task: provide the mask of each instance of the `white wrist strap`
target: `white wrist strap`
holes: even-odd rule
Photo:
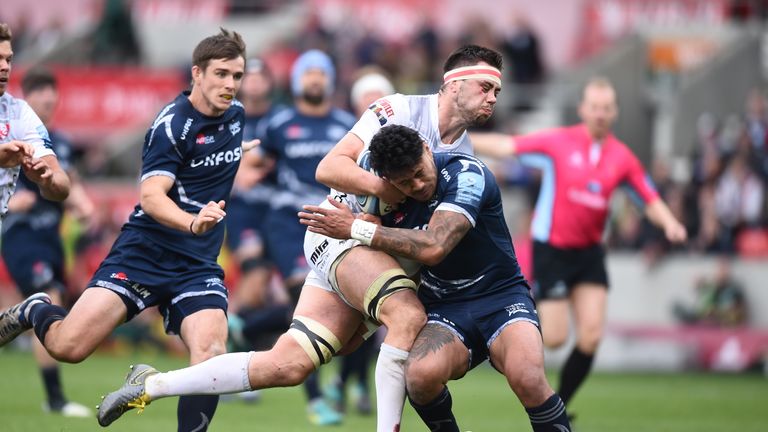
[[[351,238],[359,241],[365,245],[370,246],[377,227],[376,224],[359,219],[355,219],[351,226]]]

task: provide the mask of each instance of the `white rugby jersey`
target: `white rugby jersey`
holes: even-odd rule
[[[373,136],[384,126],[395,124],[409,127],[417,131],[427,142],[434,153],[451,152],[458,152],[473,155],[473,149],[466,130],[454,143],[443,143],[438,126],[439,122],[438,113],[438,95],[404,95],[398,93],[378,99],[363,114],[351,131],[364,142],[364,149],[368,147]]]
[[[23,141],[34,146],[34,157],[38,158],[54,154],[47,130],[39,118],[24,100],[15,98],[6,91],[0,98],[0,144],[9,142],[14,140]],[[15,190],[16,183],[19,176],[20,166],[9,168],[0,168],[0,220],[5,216],[8,206],[8,202]]]

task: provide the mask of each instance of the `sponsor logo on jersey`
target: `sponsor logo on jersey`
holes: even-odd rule
[[[187,118],[184,125],[180,138],[182,141],[185,140],[188,133],[193,120],[192,118]]]
[[[522,313],[530,313],[530,311],[526,308],[524,303],[516,303],[505,307],[508,313],[508,316],[512,316],[513,314]]]
[[[199,159],[193,159],[190,163],[190,168],[195,168],[201,166],[209,167],[214,166],[218,166],[224,163],[230,164],[228,163],[238,162],[242,156],[242,147],[238,147],[233,150],[228,150],[215,153]]]
[[[140,296],[144,299],[148,298],[151,294],[151,293],[147,288],[143,287],[138,283],[133,283],[130,287],[136,294]]]
[[[310,158],[317,157],[321,158],[327,154],[332,149],[335,144],[335,141],[298,141],[286,145],[285,149],[285,153],[288,158]]]
[[[215,140],[213,136],[207,136],[201,133],[196,136],[196,144],[199,145],[211,144],[215,142]]]
[[[373,112],[376,116],[381,126],[384,126],[387,122],[387,117],[391,117],[394,115],[394,111],[391,106],[389,102],[385,100],[380,100],[370,105],[368,109]]]
[[[571,188],[567,192],[567,197],[573,202],[584,206],[590,208],[598,210],[603,210],[607,208],[609,202],[601,194],[586,190]]]
[[[442,175],[446,182],[450,182],[452,177],[450,175],[446,169],[442,169],[441,172]]]
[[[229,129],[230,133],[234,136],[235,135],[241,131],[241,126],[240,121],[236,121],[229,124]]]
[[[6,139],[10,134],[10,123],[6,122],[7,123],[0,124],[0,139]]]
[[[113,273],[109,276],[113,279],[115,279],[123,281],[127,281],[129,280],[125,272],[117,272],[117,273]]]
[[[311,255],[310,259],[313,264],[317,264],[317,261],[322,253],[326,250],[329,244],[328,240],[324,240],[321,244],[316,247]]]
[[[309,135],[309,131],[297,124],[294,124],[287,127],[285,131],[285,138],[293,140],[304,138]]]

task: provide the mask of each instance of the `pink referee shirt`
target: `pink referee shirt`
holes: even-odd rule
[[[582,248],[601,243],[612,192],[620,185],[628,186],[647,204],[658,198],[658,193],[639,161],[626,145],[611,135],[605,138],[603,144],[594,147],[585,125],[576,125],[523,136],[514,137],[517,155],[522,164],[542,169],[542,183],[536,206],[531,229],[533,239],[560,248]]]

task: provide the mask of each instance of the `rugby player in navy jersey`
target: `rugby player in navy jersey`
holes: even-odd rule
[[[63,203],[45,199],[37,185],[28,179],[24,172],[20,173],[16,190],[8,203],[8,212],[2,227],[2,255],[9,272],[19,291],[26,297],[39,292],[46,292],[54,304],[62,304],[66,294],[65,265],[64,251],[59,231],[65,209],[74,217],[85,222],[93,210],[93,205],[70,165],[71,144],[64,135],[49,128],[59,100],[57,80],[51,71],[37,67],[27,72],[20,83],[26,101],[35,112],[49,132],[50,143],[61,167],[70,176],[70,194]],[[32,345],[35,358],[40,369],[46,395],[44,410],[70,417],[88,417],[93,414],[87,407],[67,399],[64,394],[57,362],[52,358],[37,340],[33,340]]]
[[[503,213],[500,191],[492,173],[475,157],[458,153],[433,153],[417,132],[405,126],[393,125],[384,128],[373,137],[370,147],[371,167],[409,198],[397,210],[382,217],[382,226],[356,217],[347,206],[331,200],[332,206],[306,206],[299,216],[309,231],[339,239],[356,239],[373,248],[422,263],[419,297],[426,309],[428,321],[416,340],[406,362],[407,392],[412,405],[431,431],[460,431],[451,410],[452,400],[445,382],[462,377],[471,369],[488,358],[493,366],[507,378],[508,383],[527,411],[534,431],[569,431],[570,427],[564,404],[548,383],[544,372],[543,347],[538,319],[529,287],[520,270]]]
[[[244,74],[245,44],[239,34],[222,29],[220,33],[202,40],[193,51],[192,87],[163,108],[147,132],[143,149],[140,200],[107,256],[70,312],[51,304],[46,296],[36,298],[1,314],[0,327],[12,327],[17,330],[0,340],[2,346],[26,328],[32,328],[49,353],[57,360],[76,363],[87,358],[115,328],[149,307],[157,305],[163,316],[167,333],[179,335],[190,352],[190,363],[195,364],[225,351],[227,335],[227,291],[223,284],[223,272],[216,261],[224,236],[225,201],[229,196],[242,154],[243,107],[234,99]],[[219,396],[191,396],[180,398],[178,412],[178,431],[206,430],[216,409]]]

